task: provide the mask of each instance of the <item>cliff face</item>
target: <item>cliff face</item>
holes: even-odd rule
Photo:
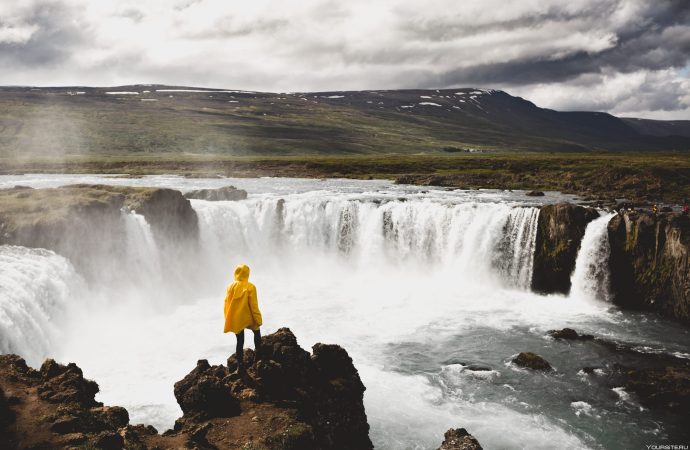
[[[190,203],[180,192],[169,189],[125,187],[98,185],[75,185],[53,189],[31,189],[27,188],[0,190],[0,245],[5,244],[47,248],[67,257],[87,275],[93,270],[101,270],[118,257],[124,250],[122,243],[127,230],[121,212],[123,208],[135,211],[144,216],[151,227],[154,237],[162,242],[195,243],[198,236],[198,219]]]
[[[374,448],[368,436],[369,429],[363,404],[364,387],[354,366],[346,351],[337,345],[316,344],[311,355],[300,347],[290,329],[284,328],[266,337],[258,359],[252,350],[245,350],[246,376],[241,376],[233,370],[238,366],[234,355],[228,359],[229,366],[212,366],[204,359],[183,379],[174,385],[174,393],[184,415],[176,421],[174,428],[161,435],[152,426],[130,425],[127,410],[119,407],[105,407],[94,400],[99,385],[84,378],[80,369],[74,364],[64,366],[47,359],[39,371],[27,367],[23,359],[15,355],[0,355],[0,448],[7,449],[79,447],[117,449],[187,448],[192,449],[295,450],[318,450],[340,449],[364,450]]]
[[[547,205],[541,208],[538,223],[533,269],[532,289],[537,292],[544,293],[560,293],[567,294],[571,288],[570,276],[574,268],[579,247],[587,225],[591,221],[599,217],[598,212],[594,209],[566,203],[565,204]]]
[[[690,248],[690,219],[686,216],[657,215],[641,212],[632,212],[614,217],[608,225],[609,240],[611,251],[609,262],[611,286],[614,302],[623,307],[656,311],[664,315],[690,323],[690,265],[688,259]]]

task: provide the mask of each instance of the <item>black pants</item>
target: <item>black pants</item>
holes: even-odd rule
[[[243,357],[244,335],[244,330],[236,335],[237,342],[236,347],[236,357],[239,365],[243,365]],[[255,351],[259,351],[261,344],[261,335],[260,330],[252,330],[254,335],[254,341]]]

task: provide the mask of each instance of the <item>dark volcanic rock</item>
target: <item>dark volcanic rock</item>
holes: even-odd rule
[[[551,371],[554,369],[552,367],[546,360],[532,352],[521,352],[511,361],[515,364],[521,367],[528,368],[533,370],[542,371]]]
[[[6,398],[2,387],[0,387],[0,434],[4,434],[5,428],[15,421],[15,416],[14,412],[10,409],[8,400]]]
[[[81,369],[72,363],[65,366],[57,363],[53,359],[46,360],[39,371],[27,367],[23,359],[15,355],[0,355],[0,382],[3,390],[12,392],[16,397],[10,408],[11,417],[16,421],[13,434],[0,435],[0,448],[63,448],[64,446],[81,445],[91,448],[122,449],[122,440],[118,430],[130,423],[127,411],[120,407],[105,407],[93,398],[98,391],[98,384],[84,378]],[[36,417],[16,414],[21,408],[29,408]],[[51,436],[49,440],[45,441],[45,436]],[[36,437],[34,442],[34,434],[44,437]]]
[[[625,391],[634,394],[639,402],[646,407],[657,411],[690,414],[690,361],[667,354],[645,353],[637,351],[631,346],[612,342],[596,337],[591,344],[602,346],[613,352],[608,361],[619,361],[617,362],[607,362],[606,367],[583,367],[583,372],[589,375],[595,375],[591,380],[605,384],[609,389],[623,387]],[[602,369],[597,375],[594,369]]]
[[[586,341],[586,345],[591,346],[591,350],[606,355],[604,367],[585,367],[581,370],[591,377],[593,382],[605,384],[609,389],[623,387],[625,391],[635,394],[640,403],[646,407],[657,410],[690,413],[690,361],[671,354],[640,351],[645,346],[612,341],[604,338],[578,334],[575,330],[567,329],[549,332],[552,336],[557,332],[564,339],[575,339],[579,341]]]
[[[281,328],[277,332],[262,338],[261,358],[257,361],[253,352],[245,351],[245,362],[251,381],[238,380],[233,382],[232,392],[250,394],[252,389],[262,401],[293,403],[304,421],[313,431],[316,449],[366,449],[373,448],[368,436],[369,427],[362,401],[365,388],[347,352],[337,345],[315,344],[311,355],[299,346],[293,333],[288,328]],[[234,355],[228,362],[229,370],[234,370],[237,365]]]
[[[93,399],[99,388],[95,382],[84,379],[82,372],[75,364],[62,365],[48,359],[38,371],[28,367],[23,359],[15,355],[0,355],[0,448],[61,448],[73,446],[110,449],[146,449],[169,448],[209,449],[326,450],[363,450],[372,449],[363,401],[364,387],[348,353],[337,345],[315,344],[312,355],[300,348],[294,335],[285,327],[265,337],[258,357],[249,348],[245,352],[246,373],[240,374],[224,366],[212,366],[205,360],[200,360],[195,368],[174,386],[174,392],[184,415],[175,422],[175,428],[159,435],[153,427],[129,425],[129,416],[125,408],[104,406]],[[16,414],[21,408],[30,408],[35,417]],[[236,358],[231,356],[229,366],[237,368]]]
[[[174,394],[182,410],[185,415],[197,415],[201,418],[226,417],[234,416],[240,414],[240,407],[238,399],[234,398],[223,380],[229,374],[224,366],[210,366],[207,360],[199,360],[194,370],[174,385]]]
[[[636,394],[641,404],[647,407],[657,409],[675,411],[686,415],[690,413],[690,365],[675,362],[673,365],[664,365],[660,367],[644,368],[618,366],[612,376],[616,383],[623,386],[627,392],[632,392]]]
[[[482,450],[481,446],[477,440],[463,428],[456,429],[449,429],[444,435],[444,440],[441,446],[438,450]]]
[[[226,186],[215,189],[206,189],[194,190],[186,193],[184,196],[189,199],[198,199],[212,201],[232,201],[243,200],[247,198],[247,193],[245,190],[239,189],[233,186]]]
[[[574,340],[589,340],[594,339],[594,336],[586,334],[583,335],[579,334],[574,330],[570,328],[564,328],[561,330],[552,330],[547,333],[555,339]]]
[[[85,407],[101,406],[94,398],[99,389],[98,385],[93,381],[85,379],[83,376],[82,370],[73,363],[70,363],[66,366],[58,364],[53,359],[48,359],[42,365],[40,371],[43,382],[37,389],[41,398],[52,403],[75,403]]]
[[[611,219],[608,229],[611,252],[609,260],[611,287],[614,302],[623,307],[656,311],[667,316],[686,322],[690,322],[690,262],[688,256],[690,252],[690,220],[689,216],[655,215],[645,212],[626,212]]]
[[[533,268],[532,290],[543,293],[562,293],[567,294],[570,290],[570,276],[573,271],[578,250],[587,224],[600,216],[595,209],[566,203],[564,204],[548,205],[541,208],[539,217]]]
[[[543,193],[545,192],[533,190],[535,191],[530,191],[525,194],[527,196],[531,196],[535,197],[542,196],[546,195]]]

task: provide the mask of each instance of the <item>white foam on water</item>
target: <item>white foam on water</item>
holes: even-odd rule
[[[85,285],[68,260],[48,250],[5,245],[0,247],[0,353],[18,353],[31,364],[36,365],[59,348],[60,339],[66,332],[60,326],[69,312],[79,306]]]

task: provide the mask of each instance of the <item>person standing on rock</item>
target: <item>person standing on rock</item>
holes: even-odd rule
[[[256,286],[248,281],[250,270],[247,265],[241,264],[236,267],[234,273],[234,282],[227,288],[224,306],[225,323],[224,328],[224,333],[233,332],[236,336],[236,356],[238,364],[238,372],[242,373],[244,370],[243,349],[244,341],[244,330],[248,328],[252,330],[254,334],[255,351],[259,352],[261,344],[260,326],[262,325],[262,316],[258,306]]]

